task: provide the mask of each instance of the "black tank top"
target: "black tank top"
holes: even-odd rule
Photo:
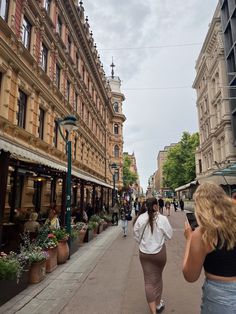
[[[225,277],[232,277],[236,276],[236,246],[231,250],[227,250],[225,245],[221,249],[217,248],[208,254],[207,254],[203,265],[206,272],[213,275]]]

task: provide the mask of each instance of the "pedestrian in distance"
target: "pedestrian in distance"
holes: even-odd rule
[[[195,215],[199,226],[193,231],[187,221],[185,224],[185,230],[186,244],[183,262],[183,272],[185,279],[189,282],[193,282],[197,281],[203,267],[205,274],[205,281],[203,287],[201,310],[201,314],[236,314],[236,205],[220,186],[210,183],[203,183],[197,189],[194,195],[195,205]]]
[[[182,198],[181,198],[179,202],[179,204],[182,212],[184,209],[184,202]]]
[[[165,207],[167,211],[167,216],[170,216],[170,208],[171,204],[169,200],[168,199],[165,203]]]
[[[144,201],[141,206],[139,212],[138,211],[138,216],[137,216],[135,217],[133,221],[133,225],[134,225],[138,218],[138,217],[139,216],[147,211],[146,201]]]
[[[163,214],[164,202],[164,201],[161,196],[158,200],[159,210],[160,214]]]
[[[135,215],[137,217],[139,213],[140,207],[140,201],[139,203],[138,198],[136,198],[134,203]]]
[[[132,220],[132,218],[129,204],[128,203],[125,199],[123,205],[121,208],[120,216],[121,218],[122,223],[123,235],[125,237],[127,237],[128,229],[128,221],[131,220]]]
[[[166,254],[165,239],[171,239],[173,231],[166,216],[159,213],[158,208],[158,202],[156,198],[153,197],[146,200],[147,211],[139,216],[134,226],[134,238],[139,244],[139,256],[144,276],[146,297],[151,314],[161,313],[164,309],[165,306],[163,300],[161,299],[163,286],[162,273],[166,263]]]
[[[174,197],[173,199],[173,203],[172,201],[174,208],[174,210],[177,211],[178,207],[178,205]]]
[[[112,209],[112,221],[113,225],[118,225],[118,217],[120,209],[119,204],[116,202]]]

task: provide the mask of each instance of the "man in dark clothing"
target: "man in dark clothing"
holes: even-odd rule
[[[89,221],[90,219],[90,218],[93,214],[94,216],[94,211],[90,203],[88,203],[86,207],[86,211],[88,218]]]
[[[159,210],[160,214],[163,214],[164,202],[162,198],[159,198],[158,200]]]
[[[173,199],[173,203],[175,211],[177,211],[178,207],[178,205],[174,197]]]
[[[181,198],[179,202],[180,206],[182,212],[184,209],[184,202]]]

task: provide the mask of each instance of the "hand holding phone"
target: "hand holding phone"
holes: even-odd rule
[[[198,224],[194,213],[190,212],[192,213],[188,212],[190,213],[186,213],[187,221],[188,219],[189,225],[190,225],[192,230],[195,230],[196,227],[197,229],[198,225]]]

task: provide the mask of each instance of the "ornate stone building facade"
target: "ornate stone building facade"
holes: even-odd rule
[[[78,122],[78,132],[74,132],[71,137],[72,147],[72,207],[85,207],[88,202],[92,203],[94,210],[98,211],[102,204],[111,205],[112,176],[109,165],[114,161],[119,165],[118,185],[122,186],[123,135],[122,126],[125,118],[122,112],[122,104],[124,97],[120,90],[120,80],[112,75],[107,81],[87,18],[84,14],[83,1],[31,0],[2,0],[0,4],[0,174],[0,221],[13,221],[16,209],[22,212],[36,210],[44,215],[52,203],[56,203],[61,213],[62,221],[65,210],[65,195],[67,163],[65,144],[58,130],[58,119],[73,114]]]
[[[200,144],[196,154],[196,167],[197,179],[201,182],[205,180],[211,180],[219,184],[225,184],[230,185],[235,184],[235,177],[229,176],[225,182],[225,177],[221,175],[217,176],[218,168],[223,169],[235,163],[236,159],[236,149],[234,144],[231,121],[231,110],[229,102],[229,92],[227,78],[226,66],[224,56],[224,48],[222,40],[222,35],[219,5],[218,5],[212,20],[201,51],[196,63],[196,77],[193,86],[196,90],[197,94],[197,106],[199,126]]]

